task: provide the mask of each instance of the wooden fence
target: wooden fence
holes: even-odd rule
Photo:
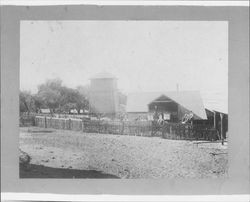
[[[81,119],[73,119],[57,118],[42,116],[36,116],[35,119],[35,125],[39,127],[50,128],[66,130],[70,130],[81,131],[83,130],[83,123]]]
[[[89,120],[73,119],[55,118],[51,117],[35,116],[35,125],[39,127],[51,128],[67,130],[81,131],[89,133],[111,134],[124,135],[145,136],[149,137],[154,136],[160,136],[167,139],[172,139],[195,140],[218,140],[219,138],[217,131],[211,127],[199,126],[198,124],[197,126],[189,124],[171,123],[166,123],[162,125],[158,125],[154,122],[150,121],[140,121],[136,122],[124,121],[109,121]]]
[[[145,136],[151,136],[151,123],[150,121],[140,122],[136,122],[122,121],[124,122],[118,121],[95,121],[91,120],[93,121],[84,121],[84,127],[83,131],[86,132],[94,132],[98,133],[115,134],[126,135]]]
[[[30,115],[26,115],[22,114],[21,116],[20,114],[19,122],[19,126],[21,127],[34,126],[35,124],[35,116]]]
[[[40,116],[36,116],[35,121],[35,125],[39,127],[50,128],[60,129],[65,130],[70,130],[81,131],[89,133],[94,133],[115,134],[125,135],[146,136],[151,136],[151,122],[126,122],[114,121],[84,120],[84,121],[80,119],[71,119],[57,118]]]
[[[177,123],[173,124],[169,123],[163,126],[161,130],[162,134],[162,137],[168,139],[174,139],[193,140],[210,140],[208,141],[218,140],[219,138],[219,136],[218,131],[211,126],[197,125],[185,124]]]

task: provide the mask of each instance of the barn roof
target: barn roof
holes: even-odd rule
[[[105,71],[98,73],[91,77],[91,79],[115,79],[116,77],[110,73]]]
[[[168,92],[147,92],[133,93],[129,93],[127,99],[127,106],[126,111],[129,112],[147,112],[148,110],[148,104],[150,103],[161,96],[164,95],[171,99],[185,108],[191,111],[195,114],[202,119],[207,119],[206,113],[205,110],[201,96],[199,92],[200,91],[170,91]]]

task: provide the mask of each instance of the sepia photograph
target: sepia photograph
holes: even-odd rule
[[[19,178],[102,178],[135,179],[194,178],[226,178],[228,167],[228,146],[227,142],[228,120],[228,23],[224,21],[20,21],[20,65],[19,124],[20,128],[19,141]]]

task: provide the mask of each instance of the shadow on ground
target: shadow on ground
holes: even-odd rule
[[[114,175],[104,173],[100,171],[92,170],[80,170],[72,169],[56,168],[48,167],[41,165],[30,164],[28,165],[30,166],[26,167],[20,165],[19,170],[19,177],[22,178],[100,178],[118,178],[116,179],[120,178]]]

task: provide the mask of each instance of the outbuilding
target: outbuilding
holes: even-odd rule
[[[203,103],[203,101],[200,95],[199,91],[170,91],[168,92],[146,92],[132,93],[128,94],[127,101],[127,105],[126,110],[129,120],[134,120],[138,119],[151,120],[153,119],[153,115],[156,111],[164,116],[162,118],[171,122],[177,122],[181,121],[185,114],[193,113],[193,120],[206,120],[207,118],[206,112]]]
[[[39,113],[40,112],[42,114],[50,114],[51,113],[50,109],[46,108],[44,109],[40,109]]]

